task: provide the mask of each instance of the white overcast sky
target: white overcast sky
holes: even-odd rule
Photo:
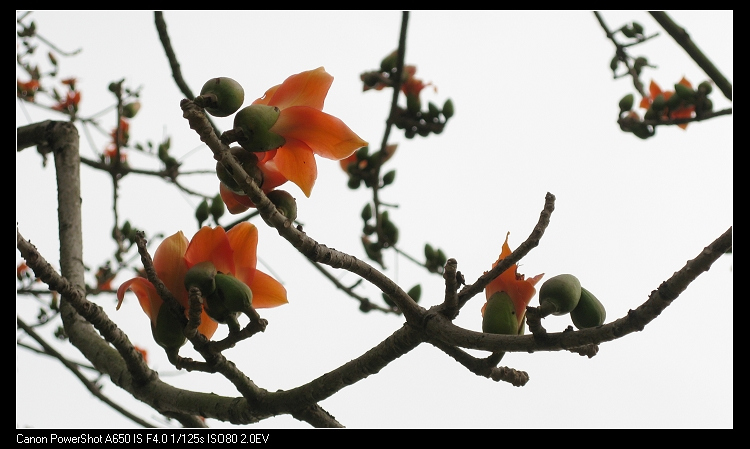
[[[538,219],[547,191],[557,195],[556,209],[541,245],[520,262],[525,275],[572,273],[606,305],[608,323],[644,302],[652,291],[733,224],[733,118],[722,117],[682,129],[661,127],[647,142],[620,131],[616,123],[619,98],[634,91],[629,79],[613,80],[609,64],[615,50],[591,12],[414,11],[408,25],[406,63],[417,65],[417,76],[438,87],[423,90],[423,102],[454,100],[456,114],[441,135],[408,140],[396,129],[390,136],[399,149],[385,169],[397,169],[396,182],[381,192],[382,201],[400,205],[389,214],[400,229],[402,250],[420,258],[426,241],[443,249],[471,283],[496,260],[508,230],[512,250],[525,240]],[[320,404],[343,424],[352,428],[733,427],[733,257],[725,255],[643,331],[604,345],[593,359],[565,352],[510,353],[501,364],[529,372],[531,381],[522,389],[476,376],[427,343]],[[382,139],[391,92],[361,92],[360,73],[378,67],[380,60],[397,46],[401,17],[400,11],[316,12],[312,11],[166,12],[164,17],[186,81],[196,93],[208,78],[228,75],[244,85],[247,104],[292,74],[324,66],[335,78],[323,110],[341,119],[375,147]],[[76,57],[60,58],[60,77],[77,77],[82,96],[80,115],[91,116],[114,103],[107,84],[125,77],[127,87],[142,87],[142,110],[130,125],[131,143],[171,137],[172,151],[187,170],[214,167],[210,153],[181,116],[179,93],[158,39],[152,11],[34,11],[38,32],[63,50],[83,49]],[[358,312],[358,303],[341,293],[259,219],[261,269],[274,272],[287,288],[290,304],[260,313],[271,322],[266,332],[225,353],[259,386],[272,391],[301,385],[364,353],[403,325],[401,316]],[[16,350],[16,426],[130,428],[136,425],[96,400],[55,360]],[[363,259],[360,211],[372,195],[367,190],[350,190],[338,163],[319,159],[319,177],[310,199],[289,183],[307,233],[320,242]],[[20,232],[54,265],[59,264],[54,168],[44,168],[34,148],[17,154],[16,218]],[[151,177],[129,175],[121,182],[120,215],[150,233],[197,232],[194,209],[198,201]],[[93,298],[136,344],[149,349],[151,366],[175,386],[238,397],[229,382],[217,376],[176,372],[151,338],[147,319],[130,293],[116,314],[113,294]],[[602,12],[610,29],[634,20],[661,36],[629,51],[659,67],[646,70],[641,80],[669,88],[684,76],[695,85],[708,78],[646,12]],[[83,166],[84,262],[92,268],[112,257],[112,188],[107,176]],[[733,78],[733,11],[678,11],[670,13],[731,82]],[[441,302],[444,289],[441,279],[388,252],[386,273],[406,289],[421,282],[425,308]],[[157,425],[166,425],[159,415],[106,381],[103,392]],[[82,155],[93,159],[107,145],[108,136],[79,127]],[[62,116],[17,101],[17,126]],[[482,296],[467,303],[455,324],[480,330]],[[219,190],[216,177],[203,175],[183,179],[190,187],[213,196]],[[37,305],[33,298],[17,297],[17,315],[33,322]],[[286,415],[253,427],[310,427]],[[157,169],[156,161],[130,152],[131,167]],[[549,331],[560,331],[571,323],[568,317],[552,317],[543,322]],[[86,361],[76,351],[50,337],[51,343],[77,361]],[[712,96],[716,110],[732,106],[715,88]],[[107,131],[116,125],[111,111],[98,119]],[[358,292],[378,302],[381,293],[365,285]],[[357,277],[342,271],[334,274],[348,285]],[[231,117],[215,120],[221,129],[231,128]],[[115,286],[132,276],[123,272]],[[209,419],[211,427],[229,426]]]

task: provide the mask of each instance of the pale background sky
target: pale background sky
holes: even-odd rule
[[[525,240],[537,221],[548,190],[557,196],[556,210],[541,244],[522,260],[519,271],[527,275],[573,273],[606,305],[608,323],[647,300],[648,294],[733,224],[733,119],[725,116],[682,129],[661,127],[647,142],[620,131],[616,123],[619,98],[634,91],[629,78],[613,80],[609,64],[615,50],[591,12],[415,11],[409,21],[406,62],[418,66],[417,76],[438,87],[422,91],[423,102],[453,99],[457,113],[441,135],[408,140],[396,129],[390,137],[400,148],[384,170],[397,169],[396,183],[382,191],[381,200],[400,205],[389,214],[400,229],[400,248],[420,258],[426,241],[445,250],[470,284],[497,259],[507,230],[512,250]],[[476,376],[427,343],[320,404],[343,424],[351,428],[733,427],[733,257],[724,256],[642,332],[602,345],[593,360],[566,352],[510,353],[501,364],[529,372],[531,381],[522,389]],[[381,59],[397,47],[401,18],[400,11],[318,12],[165,12],[165,20],[185,78],[196,93],[208,78],[228,75],[243,84],[248,104],[291,74],[324,66],[335,78],[323,110],[340,118],[373,146],[380,145],[391,91],[362,93],[359,73],[377,68]],[[339,291],[260,219],[253,222],[260,228],[259,259],[287,287],[290,304],[260,313],[270,321],[267,331],[225,353],[261,387],[272,391],[301,385],[357,357],[401,327],[402,316],[358,312],[358,303]],[[175,85],[149,11],[76,12],[42,11],[33,13],[39,33],[64,50],[84,49],[77,57],[60,58],[61,78],[77,77],[82,96],[79,114],[89,117],[114,103],[107,84],[125,77],[127,87],[142,87],[142,111],[131,121],[130,142],[160,141],[171,135],[173,153],[187,170],[214,167],[212,156],[183,118],[178,104],[183,97]],[[16,350],[16,425],[20,427],[132,428],[136,425],[92,397],[57,360]],[[371,197],[370,190],[350,190],[338,163],[319,159],[319,176],[310,199],[291,183],[285,186],[296,198],[305,231],[319,242],[362,258],[360,210]],[[19,231],[54,265],[59,264],[54,167],[43,168],[34,148],[17,154],[16,213]],[[122,182],[120,215],[150,233],[183,231],[189,239],[198,229],[193,210],[199,201],[152,177],[129,175]],[[177,372],[151,338],[147,319],[130,293],[116,314],[114,294],[92,297],[137,345],[148,348],[151,366],[175,386],[238,397],[230,382],[218,376]],[[661,36],[630,50],[633,56],[645,55],[658,69],[644,71],[644,84],[653,79],[667,90],[684,75],[695,85],[708,78],[646,12],[603,12],[612,30],[634,19]],[[94,268],[113,256],[110,177],[84,166],[82,184],[85,263]],[[733,78],[733,11],[677,12],[670,13],[731,82]],[[405,288],[422,283],[422,307],[442,302],[443,279],[388,251],[385,272]],[[156,425],[175,426],[106,381],[103,392]],[[17,126],[63,117],[32,105],[16,103]],[[480,331],[483,294],[468,302],[455,324]],[[96,159],[109,137],[80,129],[82,156]],[[219,190],[216,176],[202,175],[182,178],[192,188],[213,196]],[[17,314],[31,323],[37,303],[26,296],[16,299]],[[310,427],[286,415],[250,427]],[[132,167],[158,169],[158,161],[128,152]],[[543,322],[548,331],[560,331],[570,324],[569,317],[552,317]],[[75,360],[86,361],[73,348],[51,338],[49,342]],[[732,106],[715,88],[712,96],[716,110]],[[365,285],[358,292],[379,302],[380,291]],[[106,131],[116,125],[112,111],[99,119]],[[350,286],[358,277],[339,270],[334,274]],[[224,130],[231,128],[231,117],[215,121]],[[133,276],[127,271],[116,278],[115,286]],[[230,426],[210,419],[212,428]],[[180,354],[195,354],[185,346]]]

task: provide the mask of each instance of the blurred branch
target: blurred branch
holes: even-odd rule
[[[48,344],[28,325],[24,321],[17,317],[17,325],[28,335],[43,347],[43,353],[47,354],[59,360],[69,371],[73,373],[92,394],[116,411],[120,413],[134,422],[146,428],[155,428],[155,426],[128,411],[110,399],[102,393],[100,388],[96,383],[92,382],[80,372],[79,367],[76,363],[70,361]]]
[[[631,76],[635,89],[639,92],[642,97],[647,97],[645,89],[639,78],[639,74],[631,63],[625,49],[627,45],[622,44],[617,41],[614,34],[605,23],[603,18],[598,11],[594,11],[595,16],[603,30],[604,30],[608,39],[610,39],[615,46],[616,50],[616,56],[621,63],[624,64],[627,69],[627,73]],[[619,75],[614,78],[620,77]]]
[[[690,37],[686,30],[678,25],[663,11],[649,11],[651,15],[665,30],[688,54],[705,72],[713,81],[727,99],[732,100],[732,85],[708,58],[697,46]]]

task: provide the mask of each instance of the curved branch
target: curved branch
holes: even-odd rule
[[[426,324],[425,331],[431,340],[435,339],[445,343],[470,349],[493,351],[520,352],[551,351],[574,349],[582,346],[615,340],[633,332],[640,331],[667,307],[703,272],[708,270],[715,261],[732,248],[732,226],[727,231],[702,250],[696,258],[687,262],[685,266],[654,290],[646,301],[634,310],[630,310],[627,315],[612,322],[596,328],[557,333],[551,333],[544,336],[512,336],[488,334],[467,330],[454,325],[439,313],[432,314]]]

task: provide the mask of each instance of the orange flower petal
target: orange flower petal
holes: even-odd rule
[[[185,253],[184,259],[188,267],[204,261],[212,261],[217,271],[224,273],[234,273],[234,258],[233,251],[225,232],[223,228],[219,227],[215,228],[204,226],[194,235]]]
[[[145,278],[138,277],[129,280],[120,285],[117,292],[118,303],[117,308],[118,311],[124,299],[125,292],[129,289],[135,293],[143,310],[154,325],[160,309],[163,303],[161,298],[156,291],[156,288]]]
[[[488,300],[495,292],[502,291],[507,292],[514,304],[517,315],[520,323],[525,315],[526,308],[536,292],[535,286],[543,276],[543,274],[538,275],[528,279],[517,273],[517,265],[514,264],[491,282],[485,289],[486,296]],[[504,243],[501,253],[497,261],[493,264],[493,268],[511,253],[508,243],[509,232]]]
[[[692,84],[684,77],[682,77],[678,84],[680,84],[692,89]]]
[[[234,263],[235,267],[234,276],[249,286],[253,281],[256,271],[257,258],[258,230],[253,224],[247,222],[243,222],[230,229],[226,234],[230,244],[234,252]]]
[[[283,109],[294,106],[305,106],[313,108],[319,111],[322,110],[327,93],[333,81],[333,77],[325,71],[324,67],[319,67],[318,69],[307,71],[291,76],[284,81],[280,86],[276,86],[268,90],[261,101],[268,101],[261,103]]]
[[[264,95],[260,98],[256,99],[252,104],[256,104],[269,105],[269,103],[273,97],[273,96],[278,89],[282,85],[277,85],[268,89]]]
[[[652,80],[650,83],[649,87],[650,95],[651,99],[653,99],[657,96],[663,92],[658,84],[657,84]]]
[[[220,182],[220,195],[227,208],[231,214],[237,214],[245,211],[252,207],[255,207],[254,203],[247,196],[236,194],[225,186],[224,183]]]
[[[218,323],[209,317],[204,308],[201,314],[201,323],[198,328],[198,332],[199,332],[209,339],[213,336],[218,327]],[[188,312],[186,309],[186,316]]]
[[[187,292],[184,286],[184,279],[187,268],[183,260],[184,255],[188,246],[188,240],[180,230],[179,232],[165,239],[158,247],[154,255],[154,266],[158,276],[169,290],[184,307],[188,308],[187,296]]]
[[[275,161],[271,159],[265,162],[259,163],[259,167],[264,176],[262,190],[266,193],[287,182],[288,180],[279,170]],[[276,150],[273,151],[275,158]]]
[[[279,306],[288,303],[286,290],[280,283],[270,276],[257,269],[253,282],[250,286],[253,293],[252,307],[257,308],[269,308]]]
[[[305,143],[295,139],[287,138],[285,145],[278,149],[274,161],[279,172],[290,181],[299,186],[307,197],[309,197],[317,176],[317,167],[313,152]]]
[[[282,110],[277,122],[272,126],[271,131],[283,136],[287,140],[291,138],[305,142],[312,150],[316,154],[329,159],[338,160],[348,157],[357,149],[368,144],[358,136],[345,124],[339,119],[330,115],[309,107],[296,106]]]

